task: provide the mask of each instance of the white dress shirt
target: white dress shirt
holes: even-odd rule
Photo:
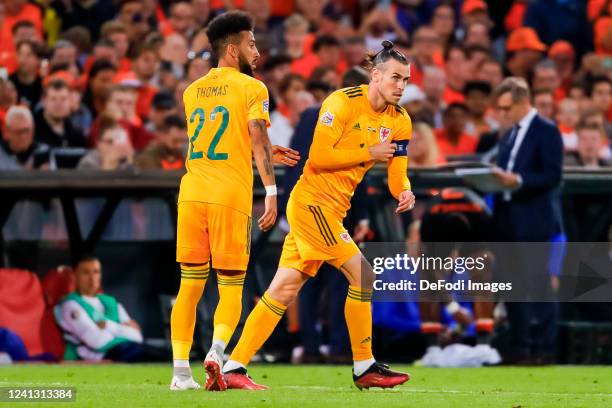
[[[514,143],[512,148],[506,168],[506,171],[512,171],[515,163],[517,154],[520,147],[530,126],[533,119],[538,113],[535,108],[531,108],[527,114],[518,122],[519,129],[514,139]]]
[[[517,154],[519,150],[529,128],[534,118],[538,112],[535,108],[531,108],[528,112],[518,123],[519,128],[517,133],[513,139],[513,145],[510,154],[508,162],[505,170],[512,173],[515,163]],[[511,191],[505,191],[503,197],[505,201],[510,201],[511,197]],[[522,179],[519,174],[519,185],[522,184]]]

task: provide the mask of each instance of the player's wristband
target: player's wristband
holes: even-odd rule
[[[276,196],[277,194],[277,186],[275,185],[271,185],[269,186],[265,186],[266,194],[266,196]]]

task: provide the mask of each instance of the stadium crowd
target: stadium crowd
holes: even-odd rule
[[[413,120],[413,134],[409,150],[410,168],[433,167],[470,155],[496,156],[501,138],[515,125],[500,110],[494,91],[507,76],[524,77],[531,89],[531,105],[558,128],[563,139],[564,165],[594,169],[612,165],[612,0],[517,0],[504,2],[475,0],[180,0],[176,1],[136,0],[3,0],[0,9],[0,170],[76,168],[110,170],[131,168],[176,170],[183,168],[187,142],[182,93],[191,82],[207,73],[216,63],[206,37],[206,22],[225,10],[237,8],[250,12],[255,20],[255,35],[260,56],[255,75],[269,87],[271,126],[268,131],[272,144],[296,148],[306,157],[309,133],[299,127],[316,119],[318,107],[328,94],[341,87],[347,73],[367,79],[367,70],[363,66],[366,52],[381,50],[381,41],[388,39],[411,60],[411,81],[400,101]],[[354,231],[355,241],[363,241],[371,234],[364,217],[356,217]],[[317,354],[319,343],[314,334],[306,340],[306,359]],[[408,240],[415,239],[412,233],[421,223],[415,220],[407,229]],[[453,307],[451,315],[460,321],[465,310]],[[288,324],[299,328],[299,317],[295,313]],[[346,344],[346,333],[340,333],[338,343]],[[302,325],[303,333],[317,324]],[[339,346],[339,358],[348,351]],[[492,309],[483,313],[492,317]]]
[[[366,51],[379,51],[381,39],[393,39],[397,48],[411,58],[412,81],[401,101],[415,122],[411,166],[430,166],[446,162],[449,156],[488,152],[509,126],[499,118],[490,95],[505,75],[522,76],[531,83],[533,104],[542,115],[556,122],[563,135],[567,164],[590,167],[609,166],[612,110],[612,86],[609,75],[612,68],[612,6],[605,0],[573,1],[502,2],[421,0],[387,1],[256,1],[252,0],[214,1],[43,1],[7,0],[0,3],[0,120],[2,135],[0,168],[37,168],[76,167],[114,169],[132,166],[170,169],[181,168],[184,147],[179,136],[183,131],[182,92],[192,80],[205,74],[215,62],[207,43],[205,28],[210,18],[226,9],[243,8],[255,16],[257,42],[261,54],[256,75],[266,83],[272,96],[270,138],[274,144],[289,145],[301,113],[341,86],[341,78],[348,68],[362,64]],[[60,154],[67,149],[89,148],[82,160],[47,160]]]

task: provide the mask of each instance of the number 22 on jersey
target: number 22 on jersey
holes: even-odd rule
[[[216,106],[210,114],[209,120],[214,121],[219,113],[222,115],[221,123],[217,131],[214,135],[211,141],[206,154],[207,158],[211,160],[227,160],[229,155],[228,153],[220,153],[215,151],[216,148],[228,126],[229,118],[229,112],[224,106]],[[189,160],[200,159],[204,157],[204,151],[196,151],[194,145],[199,136],[205,121],[206,117],[205,111],[201,108],[196,108],[192,113],[190,117],[190,123],[193,124],[197,120],[197,125],[194,134],[190,139]]]

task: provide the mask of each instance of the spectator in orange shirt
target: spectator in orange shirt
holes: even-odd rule
[[[477,70],[476,79],[485,81],[489,83],[493,89],[502,82],[503,78],[503,68],[501,63],[497,60],[493,58],[489,58],[481,63]]]
[[[16,49],[15,51],[14,45],[22,41],[32,41],[42,43],[41,37],[38,33],[35,24],[25,19],[14,24],[12,29],[10,32],[12,42],[3,40],[2,35],[4,28],[0,28],[0,67],[5,67],[10,75],[17,69]]]
[[[578,139],[576,131],[576,127],[580,119],[578,104],[575,100],[567,98],[559,102],[556,120],[563,139],[564,147],[565,152],[574,151],[577,149]]]
[[[464,102],[465,98],[462,92],[464,86],[470,75],[470,65],[464,48],[458,44],[453,44],[447,48],[445,55],[445,67],[447,83],[447,87],[444,93],[444,101],[448,104],[455,102]]]
[[[61,39],[57,41],[54,45],[49,63],[50,66],[56,66],[63,65],[67,66],[67,70],[74,78],[78,78],[80,73],[80,69],[77,62],[78,55],[78,51],[75,45],[69,41]]]
[[[341,83],[341,79],[338,74],[336,70],[333,66],[325,65],[321,65],[315,69],[308,80],[308,82],[321,82],[329,86],[330,89],[335,90],[340,88]]]
[[[14,0],[10,1],[4,1],[2,5],[4,9],[4,17],[0,29],[0,52],[6,51],[13,52],[18,39],[13,36],[13,27],[18,23],[22,21],[29,21],[34,25],[37,37],[39,39],[43,37],[43,23],[41,10],[39,7],[24,0]]]
[[[576,55],[573,46],[568,42],[560,39],[552,44],[548,52],[548,56],[554,63],[557,69],[558,74],[561,80],[562,86],[564,89],[569,90],[574,72],[575,59]]]
[[[120,63],[117,53],[113,43],[109,39],[101,38],[93,47],[91,55],[87,60],[83,69],[82,82],[86,82],[89,75],[89,73],[94,62],[100,60],[107,60],[112,63],[116,67],[118,67]]]
[[[455,41],[455,11],[451,5],[446,4],[442,4],[435,8],[431,22],[431,26],[438,36],[442,50]]]
[[[612,81],[606,76],[597,76],[593,78],[586,94],[590,97],[592,106],[600,112],[606,117],[612,103]]]
[[[163,120],[156,132],[156,139],[135,158],[135,166],[143,170],[157,169],[170,170],[176,170],[184,168],[185,154],[187,126],[184,117],[177,115],[170,115]]]
[[[305,17],[308,21],[310,25],[310,31],[315,33],[318,29],[318,25],[322,17],[322,13],[325,6],[326,0],[296,0],[296,11]]]
[[[359,36],[352,36],[343,40],[343,44],[342,49],[347,66],[351,67],[356,66],[360,66],[364,63],[367,50],[365,46],[364,38]]]
[[[169,16],[168,20],[160,25],[160,31],[164,36],[168,36],[174,33],[177,33],[181,35],[186,39],[191,39],[196,30],[196,23],[194,11],[192,4],[188,1],[178,1],[171,4],[169,12]]]
[[[561,80],[555,64],[552,60],[547,59],[539,62],[535,67],[533,72],[532,87],[534,89],[546,89],[553,90],[555,102],[557,102],[565,98],[566,92],[561,86]]]
[[[290,113],[289,105],[293,102],[297,93],[306,89],[306,81],[300,74],[289,73],[281,80],[278,86],[279,97],[277,101],[277,111],[286,118],[289,119]]]
[[[152,101],[150,116],[149,121],[146,125],[147,130],[155,134],[159,128],[163,126],[164,120],[168,117],[178,114],[177,108],[177,104],[172,94],[166,91],[159,91],[154,97]]]
[[[317,66],[324,65],[334,66],[339,74],[346,70],[346,64],[341,58],[340,43],[335,37],[326,35],[317,37],[313,45],[314,54],[308,54],[301,58],[292,62],[292,72],[299,74],[306,78],[310,77],[313,71]]]
[[[94,118],[98,116],[105,108],[107,98],[113,85],[113,79],[117,71],[116,66],[109,61],[104,59],[100,60],[97,60],[93,62],[87,81],[87,86],[84,95],[83,100],[88,109],[90,110]]]
[[[118,120],[124,120],[135,126],[141,126],[143,123],[136,111],[138,94],[137,92],[137,88],[129,84],[125,84],[117,83],[111,88],[107,102],[105,111],[113,116]]]
[[[413,125],[413,130],[412,137],[410,141],[410,146],[408,150],[408,155],[411,168],[430,167],[445,163],[444,157],[440,155],[434,134],[430,126],[423,122],[415,122]]]
[[[446,86],[446,76],[445,71],[438,67],[433,65],[425,67],[423,75],[423,91],[426,96],[426,104],[431,113],[432,111],[434,127],[438,128],[442,126],[442,112],[446,105],[443,97]]]
[[[478,75],[479,67],[487,60],[491,57],[491,52],[489,48],[484,47],[480,45],[471,45],[465,48],[468,61],[467,62],[467,71],[466,80],[474,80]]]
[[[270,0],[271,15],[275,20],[279,20],[287,17],[293,13],[295,8],[295,0]]]
[[[535,30],[529,27],[523,27],[515,30],[509,35],[506,44],[506,48],[508,53],[507,60],[507,69],[506,76],[517,76],[528,80],[534,67],[542,57],[542,53],[546,51],[546,45],[540,41],[539,37]]]
[[[471,154],[476,151],[477,139],[473,136],[465,132],[465,128],[469,112],[465,104],[461,103],[451,103],[445,110],[443,114],[443,128],[435,130],[437,144],[441,154],[446,158],[449,156]]]
[[[264,77],[264,81],[269,91],[270,97],[270,113],[277,109],[277,106],[281,99],[279,88],[281,81],[290,73],[292,60],[287,54],[279,54],[269,58],[265,63],[263,67]]]
[[[153,138],[152,134],[146,130],[136,112],[137,90],[132,86],[123,84],[114,84],[109,93],[103,114],[99,115],[92,125],[89,137],[89,146],[96,146],[100,137],[102,128],[106,119],[111,118],[118,122],[121,127],[127,132],[131,146],[135,149],[139,151],[145,148]]]
[[[491,23],[488,13],[488,6],[486,2],[482,0],[464,0],[461,12],[463,22],[465,26],[469,26],[476,22],[484,23],[485,24],[490,25]]]
[[[9,108],[17,103],[17,92],[15,87],[13,83],[8,79],[0,77],[0,129],[4,124],[5,116]]]
[[[464,43],[465,47],[475,46],[475,45],[483,47],[487,49],[491,49],[491,40],[489,30],[489,26],[485,23],[481,21],[476,21],[466,26],[466,33]]]
[[[111,20],[102,25],[101,30],[101,37],[109,41],[112,45],[116,53],[116,59],[117,57],[119,71],[125,72],[130,71],[131,63],[128,57],[130,42],[127,28],[121,21],[115,20]]]
[[[466,132],[475,135],[479,138],[484,133],[498,129],[498,123],[489,115],[491,102],[492,88],[488,82],[480,81],[468,81],[465,86],[463,92],[466,98],[465,102],[469,112],[469,120],[466,125]]]
[[[435,64],[434,59],[434,54],[439,48],[439,38],[437,33],[429,26],[421,26],[415,30],[413,38],[412,56],[413,62],[411,65],[411,82],[421,87],[424,85],[423,80],[423,72],[426,67]]]
[[[304,57],[304,54],[311,51],[306,49],[306,44],[310,42],[309,37],[313,37],[309,32],[309,24],[305,17],[299,14],[293,14],[283,22],[284,32],[284,40],[286,48],[286,52],[292,59],[296,60]]]
[[[554,121],[555,117],[555,103],[554,94],[551,89],[542,88],[540,89],[534,89],[532,92],[532,104],[537,110],[540,116],[549,120]]]
[[[136,47],[132,60],[132,69],[137,78],[140,83],[138,94],[138,104],[137,111],[139,116],[144,120],[148,117],[151,102],[157,90],[151,83],[151,81],[155,75],[159,64],[159,57],[156,45],[146,43]]]

